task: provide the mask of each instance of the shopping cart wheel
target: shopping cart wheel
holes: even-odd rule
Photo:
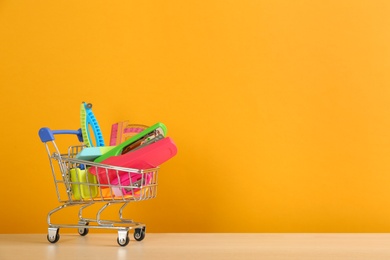
[[[136,230],[135,228],[134,236],[135,240],[140,241],[142,241],[145,237],[145,229],[143,228],[137,228]]]
[[[85,236],[89,233],[89,229],[87,228],[78,228],[78,232],[81,236]]]
[[[121,246],[126,246],[130,241],[128,234],[128,231],[125,231],[119,230],[118,233],[117,243]]]
[[[59,233],[59,229],[57,228],[49,228],[49,231],[47,236],[47,240],[51,243],[55,243],[59,241],[60,237]]]
[[[88,228],[84,228],[84,227],[82,228],[78,228],[78,232],[81,236],[85,236],[89,233],[89,229]],[[89,224],[87,221],[84,225],[88,226]]]

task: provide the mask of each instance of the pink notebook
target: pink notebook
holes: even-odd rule
[[[100,163],[105,164],[116,166],[139,169],[145,169],[154,168],[160,165],[176,155],[177,151],[177,148],[172,139],[168,137],[163,139],[139,149],[134,151],[131,151],[125,154],[117,156],[111,156]],[[117,179],[117,171],[111,169],[106,171],[106,168],[92,167],[88,170],[94,175],[98,175],[98,180],[100,184],[114,184],[113,180]],[[130,173],[131,179],[135,179],[132,177],[139,175],[139,179],[142,178],[141,174],[134,173]],[[129,172],[124,172],[118,171],[119,175],[125,174],[129,175]]]

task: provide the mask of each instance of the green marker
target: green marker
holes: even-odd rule
[[[166,137],[167,133],[167,127],[162,123],[156,123],[156,124],[146,129],[113,148],[108,151],[94,160],[94,162],[99,163],[112,156],[116,156],[127,153],[138,147],[146,142],[150,142],[153,139],[160,140],[157,137],[161,135]]]

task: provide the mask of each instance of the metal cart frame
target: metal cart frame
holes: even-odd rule
[[[117,243],[121,246],[126,246],[129,242],[129,231],[134,229],[134,236],[135,240],[140,241],[144,239],[146,230],[146,225],[123,217],[123,211],[130,202],[135,202],[155,198],[157,194],[157,180],[159,168],[145,169],[142,170],[130,168],[120,167],[76,159],[76,155],[86,146],[82,145],[83,140],[81,130],[51,130],[48,128],[40,128],[39,133],[40,139],[44,144],[47,152],[54,181],[58,201],[62,204],[49,212],[47,216],[48,230],[47,238],[49,242],[56,243],[60,238],[59,232],[60,228],[76,228],[81,236],[87,235],[90,228],[97,229],[112,229],[118,231]],[[52,223],[51,218],[53,214],[72,206],[76,206],[80,207],[78,213],[78,222],[73,224]],[[80,144],[76,146],[70,146],[66,154],[61,154],[53,136],[58,134],[73,134],[77,136]],[[102,213],[108,208],[114,205],[119,205],[118,220],[110,220],[102,218]],[[83,211],[87,208],[98,203],[103,205],[97,210],[95,218],[87,218],[83,216]],[[109,181],[103,184],[99,182],[99,175],[92,175],[88,170],[93,168],[99,169]],[[108,175],[116,177],[120,180],[117,183],[111,182]],[[126,176],[128,183],[122,183],[120,178]]]

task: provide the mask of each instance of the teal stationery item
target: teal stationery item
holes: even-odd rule
[[[114,146],[103,146],[101,147],[88,147],[84,148],[81,152],[76,155],[76,159],[84,160],[88,161],[92,161],[106,153],[112,149],[116,147]]]

